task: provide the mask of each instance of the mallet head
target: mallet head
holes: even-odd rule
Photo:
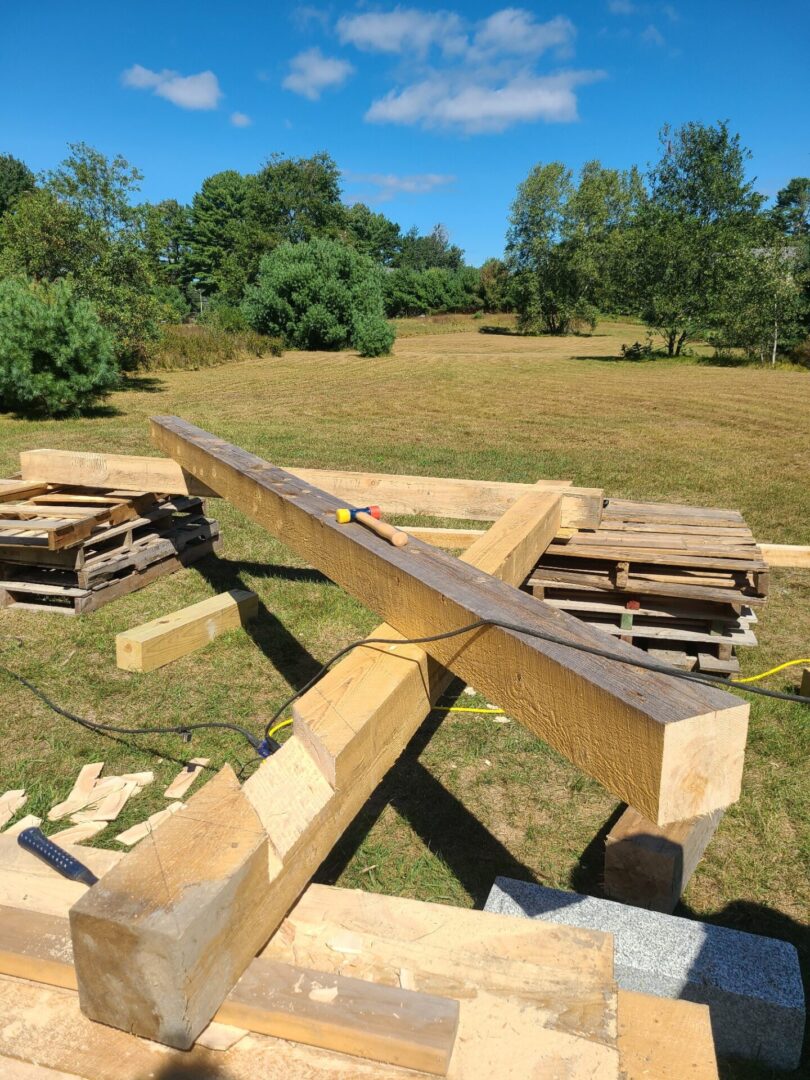
[[[368,514],[375,519],[381,519],[381,514],[380,507],[376,505],[371,506],[355,508],[341,508],[336,511],[336,522],[344,524],[355,520],[357,513],[363,512]]]

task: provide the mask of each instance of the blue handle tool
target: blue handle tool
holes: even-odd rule
[[[69,879],[91,885],[95,884],[98,880],[91,870],[53,842],[46,837],[38,827],[29,827],[21,832],[18,837],[18,844],[39,858],[63,876]]]

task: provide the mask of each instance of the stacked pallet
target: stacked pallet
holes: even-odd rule
[[[89,612],[215,551],[219,545],[219,525],[205,515],[205,505],[199,497],[174,497],[159,493],[111,490],[15,480],[0,480],[0,607],[55,611],[71,615]]]
[[[545,551],[528,583],[534,595],[600,629],[649,652],[653,657],[685,669],[729,675],[740,671],[734,649],[758,644],[752,628],[757,620],[754,608],[764,602],[768,588],[767,564],[742,516],[736,511],[610,499],[605,505],[600,527],[594,531],[571,531],[569,535],[558,535]]]

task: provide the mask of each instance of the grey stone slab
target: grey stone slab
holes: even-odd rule
[[[805,1022],[805,1004],[797,951],[790,943],[592,897],[499,877],[491,890],[484,910],[612,933],[615,941],[615,978],[620,987],[662,997],[680,998],[709,1005],[715,1045],[719,1055],[760,1060],[775,1068],[794,1069],[799,1066]]]

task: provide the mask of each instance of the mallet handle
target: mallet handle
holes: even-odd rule
[[[378,535],[390,542],[393,546],[402,547],[406,545],[408,541],[408,535],[395,527],[387,523],[376,519],[369,514],[363,511],[358,511],[355,516],[355,520],[360,522]]]

